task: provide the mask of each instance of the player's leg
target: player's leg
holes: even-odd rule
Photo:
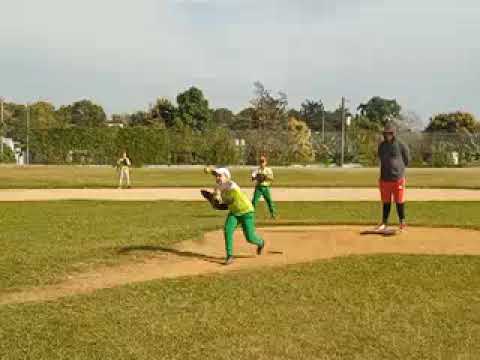
[[[234,233],[236,228],[238,224],[237,218],[231,213],[230,212],[227,216],[224,226],[225,250],[226,248],[226,263],[229,264],[233,259],[233,251]]]
[[[397,211],[398,216],[400,225],[400,230],[404,230],[406,226],[405,219],[405,187],[406,183],[405,179],[402,179],[397,182],[394,194],[394,198],[396,203]]]
[[[122,186],[124,179],[124,173],[123,168],[120,168],[119,175],[119,188],[122,188]]]
[[[276,208],[275,204],[272,199],[270,187],[264,187],[263,190],[263,195],[267,203],[270,214],[271,217],[274,218],[276,217]]]
[[[130,186],[130,170],[131,169],[127,168],[125,170],[125,177],[128,189]]]
[[[256,208],[260,199],[262,195],[262,194],[261,190],[259,186],[256,186],[255,189],[252,201],[254,208]]]
[[[380,189],[382,204],[383,204],[382,209],[382,222],[380,226],[379,225],[378,230],[384,230],[388,225],[389,218],[391,209],[392,189],[391,183],[386,181],[380,181]]]
[[[264,240],[256,233],[255,220],[255,213],[251,212],[243,215],[239,217],[242,226],[243,232],[245,237],[248,242],[257,246],[257,254],[261,254],[264,247]]]

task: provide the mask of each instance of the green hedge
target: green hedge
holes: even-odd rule
[[[4,154],[0,153],[0,163],[15,163],[15,156],[11,149],[8,147],[4,145],[3,149],[3,153]]]
[[[231,164],[238,163],[240,154],[230,133],[223,129],[209,129],[202,133],[186,128],[159,129],[146,127],[112,128],[99,128],[35,129],[30,131],[30,150],[32,163],[51,164],[113,164],[125,149],[132,160],[134,166],[141,166],[145,164],[214,164],[218,163]]]

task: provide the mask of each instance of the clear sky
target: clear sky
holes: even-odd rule
[[[252,95],[254,81],[262,81],[267,88],[286,92],[291,106],[298,106],[305,98],[322,99],[329,108],[337,107],[342,95],[347,97],[351,108],[375,95],[397,99],[404,109],[414,111],[426,119],[433,113],[458,110],[471,111],[480,117],[480,1],[476,0],[216,0],[42,0],[0,0],[0,95],[17,102],[48,100],[59,106],[85,97],[103,105],[108,112],[127,112],[145,108],[160,95],[174,100],[177,93],[193,85],[201,87],[213,107],[227,107],[238,110],[246,106]]]

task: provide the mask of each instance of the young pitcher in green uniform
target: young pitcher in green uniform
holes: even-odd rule
[[[264,240],[256,233],[255,222],[255,211],[252,204],[246,195],[235,182],[232,181],[230,171],[226,168],[221,168],[213,169],[207,168],[206,172],[215,175],[216,181],[216,185],[213,193],[206,190],[201,191],[202,195],[210,202],[215,209],[220,210],[229,210],[224,226],[224,232],[226,252],[226,259],[225,264],[228,265],[233,262],[233,234],[239,223],[247,241],[257,246],[257,254],[261,255],[264,248]]]
[[[261,197],[263,196],[268,206],[271,218],[276,219],[276,208],[271,195],[271,185],[274,178],[272,169],[267,166],[267,158],[263,154],[260,158],[259,168],[254,171],[251,176],[252,180],[256,182],[255,190],[252,202],[255,209]]]

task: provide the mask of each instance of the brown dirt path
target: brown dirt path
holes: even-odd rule
[[[134,201],[168,200],[185,201],[203,201],[198,188],[140,188],[127,190],[111,189],[6,189],[0,190],[0,201],[37,201],[60,200],[101,200]],[[379,191],[375,188],[273,188],[273,195],[276,201],[379,201]],[[407,190],[408,201],[480,201],[480,190],[444,189],[420,189],[412,188]],[[254,193],[252,188],[246,188],[245,192],[250,196]]]
[[[246,243],[239,231],[236,235],[235,250],[237,258],[234,264],[229,266],[222,265],[224,254],[223,236],[221,232],[208,233],[202,241],[187,241],[169,249],[147,247],[125,248],[118,250],[124,253],[139,253],[147,251],[155,256],[142,263],[129,264],[112,267],[102,267],[88,273],[73,274],[59,284],[40,288],[27,289],[17,292],[0,294],[0,305],[30,302],[44,302],[79,294],[88,294],[100,289],[111,288],[128,284],[159,279],[227,272],[245,269],[278,266],[351,255],[395,253],[400,254],[465,255],[480,255],[480,232],[473,230],[446,228],[411,228],[405,233],[392,237],[381,237],[377,235],[359,235],[363,227],[353,226],[317,226],[313,227],[285,227],[265,228],[259,230],[267,242],[266,254],[259,257],[255,256],[255,248]]]

